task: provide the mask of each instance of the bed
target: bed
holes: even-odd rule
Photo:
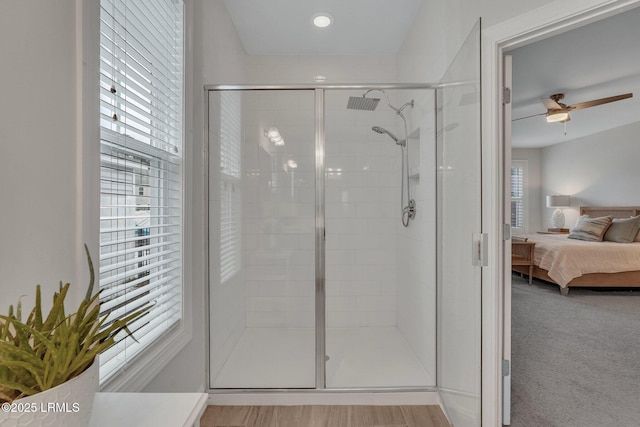
[[[640,287],[640,242],[626,243],[604,242],[591,242],[569,239],[567,234],[530,234],[523,236],[529,242],[535,243],[533,269],[524,266],[512,265],[512,269],[521,273],[530,274],[539,279],[558,284],[563,295],[568,295],[569,287]],[[640,215],[640,207],[580,207],[580,214],[595,217],[609,216],[621,219]]]

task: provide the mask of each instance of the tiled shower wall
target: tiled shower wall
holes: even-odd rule
[[[326,231],[327,327],[397,326],[423,365],[430,371],[435,359],[435,188],[433,182],[433,96],[431,91],[390,90],[392,104],[401,105],[414,97],[417,106],[408,114],[412,138],[410,145],[413,196],[418,204],[418,215],[407,230],[400,223],[400,184],[401,150],[390,138],[373,132],[371,126],[382,126],[403,139],[402,122],[387,105],[383,96],[375,91],[371,96],[383,98],[375,112],[346,110],[348,96],[362,96],[362,91],[326,91]],[[242,272],[236,285],[214,291],[214,321],[230,320],[224,332],[235,338],[246,327],[313,327],[315,323],[315,270],[314,261],[315,239],[315,132],[313,92],[245,92],[242,96],[242,175],[241,194]],[[328,82],[395,82],[395,59],[391,56],[334,57],[276,56],[252,56],[247,59],[247,82],[256,84],[311,83],[314,75],[325,75]],[[283,147],[274,147],[263,134],[270,126],[278,126],[287,144]],[[296,168],[289,167],[289,161],[295,161]]]
[[[222,94],[218,92],[211,92],[208,97],[209,107],[209,201],[209,269],[210,311],[211,315],[210,324],[210,356],[211,360],[210,371],[211,384],[215,385],[215,380],[228,357],[240,338],[246,326],[246,283],[243,269],[239,269],[237,273],[222,281],[221,241],[222,237],[221,232],[222,197],[221,184],[222,179],[221,166],[221,149],[222,135],[229,134],[228,123],[224,123],[222,111]],[[239,184],[234,190],[241,192],[243,188]]]
[[[242,159],[244,175],[242,214],[243,263],[246,274],[246,327],[268,327],[313,328],[315,323],[315,118],[313,91],[262,91],[243,93],[243,130]],[[264,135],[270,127],[277,127],[285,142],[284,146],[277,146]]]
[[[391,138],[371,131],[372,126],[382,126],[397,135],[402,135],[399,121],[391,110],[381,105],[374,111],[346,110],[348,96],[362,96],[362,91],[328,91],[326,97],[326,249],[326,295],[327,327],[395,326],[397,319],[397,245],[396,226],[400,217],[400,184],[401,150]],[[372,97],[381,95],[372,92]]]
[[[410,92],[416,106],[407,114],[413,130],[409,146],[410,183],[412,195],[416,202],[417,215],[408,228],[398,227],[398,317],[397,326],[423,367],[435,377],[436,347],[436,207],[435,163],[434,96],[433,90],[418,90]]]
[[[243,259],[247,290],[246,318],[248,327],[313,327],[315,322],[315,257],[315,168],[314,163],[315,143],[313,94],[304,92],[264,92],[244,95],[245,110],[243,154],[244,181],[243,186]],[[396,225],[399,221],[400,201],[400,149],[391,139],[370,131],[374,124],[392,129],[397,124],[390,112],[363,112],[345,110],[348,93],[327,94],[326,177],[326,241],[327,323],[329,327],[396,326]],[[274,147],[258,129],[267,129],[273,124],[277,126],[286,142],[284,147]],[[292,160],[297,166],[294,170],[288,165]]]
[[[346,110],[348,96],[361,96],[362,92],[326,91],[326,255],[327,327],[395,326],[397,322],[396,269],[396,225],[399,221],[400,199],[400,148],[388,137],[372,132],[371,126],[382,126],[401,136],[401,122],[383,103],[375,112]],[[264,100],[244,105],[251,118],[245,125],[245,143],[242,154],[246,171],[259,170],[252,176],[248,173],[243,204],[246,228],[243,233],[248,291],[246,310],[248,327],[314,327],[314,289],[314,170],[313,96],[308,102],[291,92],[266,94]],[[314,75],[325,75],[328,81],[395,81],[395,59],[391,56],[318,57],[314,56],[251,57],[248,63],[249,80],[256,83],[311,82]],[[277,236],[255,223],[257,212],[276,209],[290,209],[287,215],[301,225],[296,229],[302,234]],[[279,158],[276,151],[265,149],[265,137],[255,130],[268,127],[275,124],[288,142],[284,150],[288,158]],[[275,163],[279,169],[292,155],[298,166],[293,186],[282,171],[282,188],[262,175]],[[261,150],[255,151],[256,140],[251,135],[263,140]],[[303,122],[308,123],[311,134],[304,135]],[[281,254],[284,249],[295,252],[295,257]],[[278,252],[286,265],[277,265]]]

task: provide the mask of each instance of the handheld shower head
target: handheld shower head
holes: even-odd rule
[[[381,127],[375,126],[371,129],[375,132],[381,134],[386,134],[396,142],[396,144],[402,145],[402,141],[399,140],[394,134],[387,130]]]

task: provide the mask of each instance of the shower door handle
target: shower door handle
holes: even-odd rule
[[[472,265],[482,267],[488,266],[487,252],[488,254],[488,237],[486,233],[473,233],[472,238],[472,248],[473,252],[472,257]]]

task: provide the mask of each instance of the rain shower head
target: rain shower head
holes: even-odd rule
[[[386,134],[393,139],[396,143],[397,144],[401,144],[401,142],[394,134],[387,130],[381,127],[375,126],[371,129],[375,132],[381,134]]]
[[[365,93],[362,97],[355,97],[351,96],[348,100],[347,109],[359,110],[368,111],[372,111],[376,109],[379,102],[381,98],[367,98]]]

